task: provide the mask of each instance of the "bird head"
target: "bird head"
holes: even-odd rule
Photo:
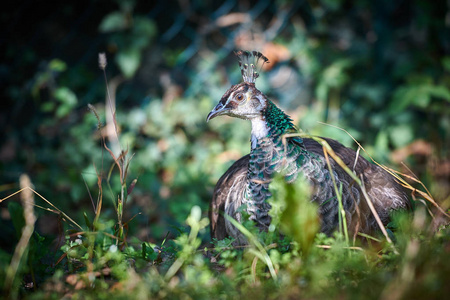
[[[255,86],[255,82],[259,75],[257,71],[258,65],[261,70],[263,63],[268,63],[268,59],[262,54],[256,51],[238,51],[234,53],[239,59],[239,64],[244,82],[233,86],[224,94],[219,102],[213,110],[207,115],[207,121],[221,115],[226,115],[243,119],[252,119],[261,116],[267,102],[266,98]]]
[[[215,107],[207,116],[207,121],[221,115],[226,115],[248,120],[257,117],[261,115],[266,103],[266,98],[253,84],[245,83],[246,82],[232,86],[222,97],[218,104]]]

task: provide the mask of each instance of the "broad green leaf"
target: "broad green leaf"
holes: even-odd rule
[[[299,180],[293,184],[287,184],[282,176],[277,176],[271,184],[270,189],[273,195],[271,202],[273,208],[270,212],[271,217],[274,219],[275,223],[279,222],[283,233],[291,237],[301,245],[303,251],[308,252],[310,249],[316,234],[320,228],[316,205],[310,202],[310,188],[308,184],[305,180]]]
[[[113,12],[103,18],[102,22],[100,23],[99,30],[100,32],[105,33],[116,31],[119,31],[127,28],[128,24],[126,17],[126,15],[121,12]]]
[[[49,68],[51,71],[62,72],[66,70],[67,68],[67,64],[63,61],[59,59],[52,59],[49,64]]]
[[[390,129],[390,133],[391,141],[397,149],[398,148],[402,147],[408,144],[413,140],[414,136],[412,130],[412,129],[409,124],[401,124],[399,125],[394,127]]]
[[[138,49],[132,48],[134,49],[129,49],[119,52],[116,57],[116,62],[119,67],[126,78],[130,78],[134,76],[136,72],[139,67],[141,60],[141,53]]]
[[[53,111],[55,107],[55,103],[51,101],[48,101],[44,103],[41,106],[41,110],[44,112],[49,112]]]
[[[59,87],[61,88],[57,88],[54,93],[54,97],[62,103],[71,106],[75,106],[77,103],[77,97],[73,91],[66,87]]]
[[[431,96],[445,100],[449,102],[450,102],[450,90],[449,88],[442,85],[437,85],[429,87],[429,92]]]
[[[140,35],[145,37],[147,40],[153,37],[156,33],[156,27],[154,23],[151,19],[144,17],[135,17],[134,20],[133,26],[133,30]]]
[[[61,87],[56,89],[54,93],[54,97],[62,104],[58,106],[58,107],[56,111],[56,116],[60,118],[65,116],[70,113],[77,103],[77,98],[74,92],[69,89],[70,88],[65,87]]]

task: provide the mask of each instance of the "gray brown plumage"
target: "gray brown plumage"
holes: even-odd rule
[[[346,213],[347,223],[351,232],[372,233],[378,226],[359,187],[353,180],[335,161],[331,159],[331,174],[326,163],[321,145],[312,139],[295,136],[286,139],[286,145],[282,141],[285,134],[298,132],[289,117],[255,87],[254,83],[258,76],[256,64],[251,63],[252,56],[257,61],[261,59],[264,63],[269,61],[259,52],[238,52],[244,82],[231,87],[208,116],[207,121],[219,115],[227,115],[252,121],[251,152],[233,164],[219,180],[215,188],[210,210],[211,228],[211,237],[219,239],[230,236],[236,239],[235,244],[243,244],[247,242],[242,235],[222,214],[227,214],[241,223],[242,214],[237,209],[243,205],[250,217],[261,230],[267,230],[271,220],[268,213],[270,209],[267,199],[271,196],[269,189],[270,182],[276,174],[282,174],[288,183],[294,184],[299,176],[307,180],[312,188],[311,201],[318,204],[321,223],[321,231],[330,234],[337,228],[339,215],[335,188],[332,181],[333,177],[342,188],[342,201]],[[335,140],[326,139],[327,142],[348,167],[355,172],[358,177],[362,176],[365,188],[383,224],[388,224],[390,211],[409,207],[408,197],[394,177],[381,168],[356,155],[355,151],[345,147]]]
[[[369,162],[365,159],[359,156],[355,168],[358,175],[363,174],[364,182],[366,190],[374,205],[384,225],[389,222],[389,213],[393,210],[410,208],[409,201],[404,189],[395,181],[394,177],[389,174],[380,167]],[[234,163],[222,176],[218,181],[214,190],[209,212],[210,221],[211,237],[220,240],[230,236],[227,231],[224,215],[227,199],[235,204],[238,208],[242,202],[237,197],[230,194],[245,188],[246,183],[245,178],[247,173],[250,154],[247,154]],[[362,200],[352,214],[351,220],[354,220],[348,225],[351,233],[360,232],[370,234],[379,229],[368,207],[366,202]],[[354,150],[345,147],[336,141],[331,139],[324,138],[329,144],[335,152],[352,171],[356,154]],[[303,138],[307,150],[323,156],[323,147],[313,139]],[[325,226],[324,231],[330,233],[335,227],[337,220],[333,220],[333,226]],[[337,164],[334,160],[330,158],[330,162],[334,168],[341,169],[340,173],[345,172]],[[332,228],[331,231],[327,228]]]

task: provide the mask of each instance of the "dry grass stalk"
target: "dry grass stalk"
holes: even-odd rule
[[[29,176],[23,173],[20,177],[20,187],[22,188],[23,192],[20,197],[23,208],[25,223],[24,227],[22,229],[22,234],[20,239],[16,247],[10,264],[6,272],[6,277],[4,287],[5,291],[9,296],[9,298],[17,298],[18,290],[14,291],[13,287],[15,278],[21,261],[28,246],[31,237],[34,231],[34,225],[36,221],[36,217],[34,213],[34,198],[33,194],[30,189],[26,189],[32,185]]]

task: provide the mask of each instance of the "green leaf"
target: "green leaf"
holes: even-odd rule
[[[390,137],[392,142],[396,148],[399,148],[404,146],[408,144],[413,140],[414,136],[412,130],[412,129],[409,124],[401,124],[390,129]]]
[[[55,107],[55,103],[53,102],[48,101],[48,102],[43,103],[41,106],[41,110],[44,112],[49,112],[53,111]]]
[[[386,131],[385,130],[381,130],[376,137],[375,143],[375,147],[377,150],[377,152],[385,153],[388,152],[389,148],[389,144],[388,135]]]
[[[250,231],[237,221],[228,215],[223,216],[244,235],[247,239],[249,243],[252,247],[247,250],[253,254],[266,264],[269,269],[271,275],[274,280],[278,279],[273,264],[263,245],[258,241],[257,237],[250,232]]]
[[[418,76],[414,76],[409,80],[410,84],[399,87],[395,92],[393,96],[393,100],[390,106],[389,110],[394,113],[397,113],[412,105],[423,108],[427,108],[430,104],[432,98],[442,99],[450,102],[450,90],[442,85],[436,85],[430,82],[429,78],[424,76],[419,78],[423,80],[420,82]]]
[[[450,102],[450,89],[442,85],[436,85],[434,86],[429,87],[429,93],[434,97],[442,99],[447,101]]]
[[[412,88],[408,86],[402,86],[396,90],[393,96],[393,99],[390,105],[389,110],[389,111],[393,113],[397,113],[401,111],[411,104],[412,103],[416,93],[415,94],[414,88]]]
[[[144,37],[148,42],[152,37],[154,37],[156,33],[156,27],[153,21],[150,19],[146,17],[136,17],[134,18],[133,27],[133,31],[140,36]]]
[[[423,87],[414,88],[410,90],[411,95],[411,104],[412,104],[418,107],[426,108],[429,104],[431,100],[429,90],[431,86],[421,86]]]
[[[129,79],[133,77],[138,69],[141,62],[141,52],[137,49],[126,49],[128,50],[120,51],[116,57],[116,62],[125,77]]]
[[[77,103],[77,98],[74,92],[69,89],[70,88],[64,87],[60,87],[55,90],[54,95],[54,97],[62,104],[57,108],[56,112],[56,116],[60,118],[65,116],[70,113]]]
[[[74,92],[69,89],[70,88],[64,87],[59,87],[61,88],[57,88],[54,93],[54,97],[58,100],[63,104],[71,106],[75,106],[77,103],[77,98]]]
[[[283,232],[301,245],[303,251],[306,253],[311,249],[316,234],[320,229],[316,205],[310,202],[310,188],[308,184],[305,180],[299,180],[294,184],[287,184],[282,176],[278,176],[273,181],[270,187],[273,197],[272,203],[276,201],[281,203],[275,208],[282,211],[281,218],[278,213],[271,209],[270,214],[275,220],[280,222],[281,228]]]
[[[49,64],[49,68],[51,71],[62,72],[66,70],[67,68],[67,66],[65,62],[59,59],[52,59]]]
[[[353,64],[352,60],[348,59],[340,59],[335,62],[329,66],[324,70],[322,79],[327,85],[331,87],[335,87],[339,88],[348,82],[350,78],[346,72],[348,68],[350,68]]]
[[[84,216],[85,223],[88,228],[92,228],[92,224],[89,219],[86,213],[87,212],[83,212],[83,216]]]
[[[103,33],[107,33],[110,32],[123,30],[127,28],[128,27],[128,23],[126,17],[126,15],[121,12],[113,12],[103,18],[103,19],[99,26],[99,31]]]

